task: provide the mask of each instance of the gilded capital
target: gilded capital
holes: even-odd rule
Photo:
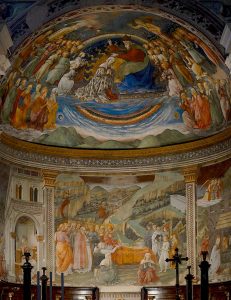
[[[49,170],[42,170],[43,178],[44,178],[45,186],[52,187],[56,186],[55,185],[56,178],[58,174],[58,172],[57,171]]]
[[[187,183],[192,183],[197,181],[198,174],[199,168],[198,170],[198,166],[191,166],[193,167],[189,167],[185,168],[183,172],[186,184]]]
[[[38,242],[42,242],[44,240],[44,236],[42,235],[37,235],[36,238]]]
[[[11,238],[16,239],[16,232],[10,232],[10,234]]]

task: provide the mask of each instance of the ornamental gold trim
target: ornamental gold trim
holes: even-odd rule
[[[30,153],[34,153],[59,157],[63,157],[83,159],[93,159],[112,160],[124,158],[133,158],[150,157],[158,155],[168,155],[181,153],[190,151],[197,150],[208,147],[231,138],[231,131],[229,127],[222,132],[218,134],[209,137],[194,141],[174,145],[166,146],[155,148],[135,149],[123,150],[110,149],[106,150],[85,149],[69,148],[57,146],[51,146],[33,143],[17,139],[16,137],[10,136],[3,132],[0,136],[0,142],[14,149]]]
[[[38,242],[43,242],[44,240],[44,236],[42,235],[37,235],[36,238]]]
[[[16,232],[10,232],[10,234],[11,238],[16,239]]]
[[[58,174],[58,173],[59,172],[50,170],[44,169],[43,168],[42,172],[44,180],[45,186],[48,187],[53,187],[55,186],[56,178]]]
[[[197,166],[191,166],[193,167],[188,167],[183,170],[184,177],[185,179],[185,183],[192,183],[197,181],[197,180],[199,169]]]

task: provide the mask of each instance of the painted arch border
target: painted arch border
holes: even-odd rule
[[[180,25],[199,37],[203,41],[217,54],[220,60],[224,63],[224,57],[221,52],[212,40],[205,33],[194,27],[192,23],[186,21],[182,18],[169,12],[165,11],[158,7],[150,7],[139,5],[126,5],[117,4],[113,5],[100,5],[91,6],[83,8],[76,8],[62,14],[58,16],[54,16],[54,18],[46,22],[38,29],[33,33],[29,34],[18,46],[12,54],[12,56],[19,54],[23,47],[31,43],[33,40],[46,31],[50,29],[55,25],[57,25],[62,22],[70,20],[74,18],[81,17],[88,14],[100,13],[120,11],[122,12],[129,11],[133,11],[147,13],[155,15],[166,19],[176,23]]]
[[[186,1],[179,0],[177,6],[175,4],[175,0],[167,0],[157,3],[150,0],[136,0],[134,7],[139,8],[141,7],[149,10],[155,8],[159,11],[161,11],[172,16],[178,17],[182,20],[185,20],[194,27],[197,28],[198,26],[198,21],[200,18],[200,30],[216,45],[220,52],[224,54],[223,49],[219,43],[223,30],[225,23],[222,19],[218,18],[213,12],[209,11],[199,3],[190,4],[185,2]],[[55,4],[46,5],[47,13],[46,19],[44,23],[48,23],[52,20],[72,11],[77,10],[83,10],[87,11],[89,8],[88,4],[83,3],[79,1],[68,3],[68,0],[66,5],[64,7],[60,0],[56,0]],[[26,20],[27,12],[21,18],[10,25],[11,31],[20,30],[20,34],[13,39],[15,44],[12,50],[15,51],[25,38],[31,35],[35,31],[28,28]],[[94,1],[95,6],[104,5],[111,7],[116,5],[117,7],[122,6],[131,7],[131,3],[127,2],[123,0],[108,0],[105,5],[104,1]],[[38,6],[45,4],[41,0],[37,2]],[[213,27],[214,21],[217,25],[216,28]],[[195,12],[190,16],[189,11]]]

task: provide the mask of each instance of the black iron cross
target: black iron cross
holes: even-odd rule
[[[170,259],[168,258],[167,257],[166,262],[173,262],[175,264],[176,274],[176,300],[180,300],[179,289],[179,263],[180,265],[183,260],[186,261],[188,261],[188,257],[183,258],[181,254],[178,253],[178,248],[175,249],[175,255]]]

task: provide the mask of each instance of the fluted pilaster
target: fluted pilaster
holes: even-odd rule
[[[55,232],[54,221],[54,193],[55,181],[58,174],[57,172],[48,170],[43,170],[44,184],[44,197],[45,219],[45,240],[46,250],[45,265],[49,273],[50,272],[55,272],[55,251],[54,236]]]
[[[195,167],[185,168],[184,170],[184,174],[186,186],[186,221],[187,243],[187,255],[189,258],[188,264],[191,265],[192,269],[192,273],[196,278],[198,272],[197,267],[197,226],[196,205],[197,197],[196,190],[197,184],[198,168],[196,165]]]

